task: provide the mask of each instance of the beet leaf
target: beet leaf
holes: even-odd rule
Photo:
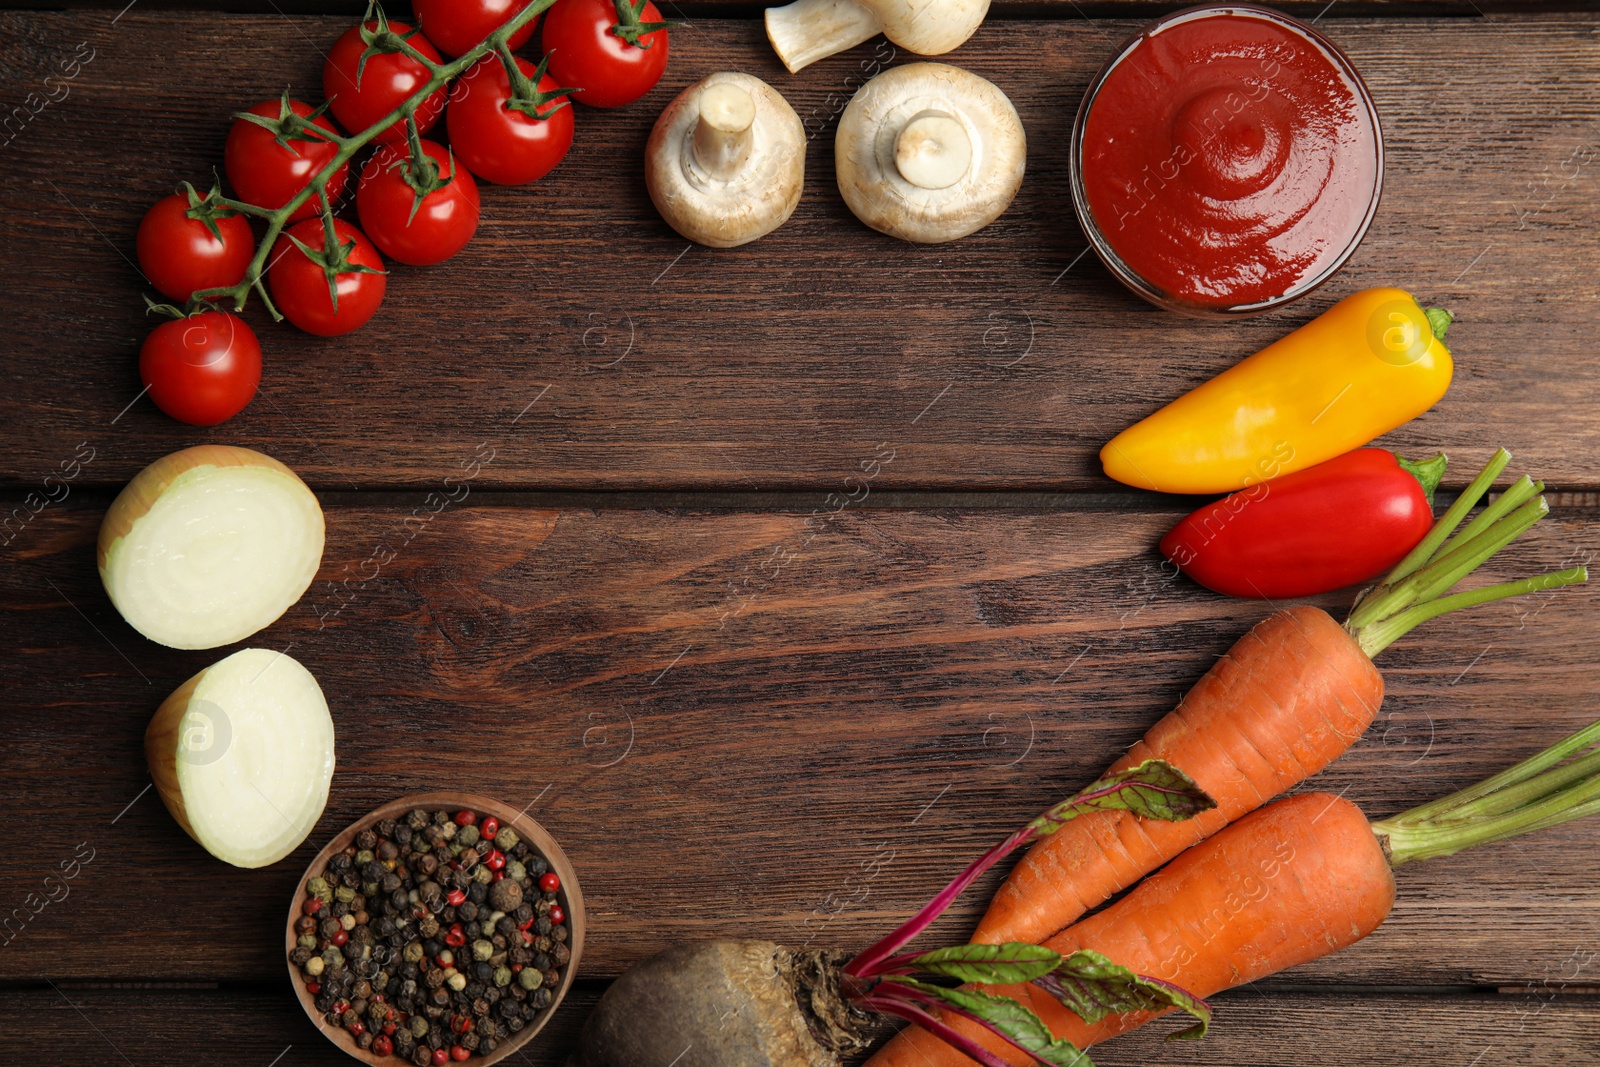
[[[934,975],[953,978],[968,983],[999,985],[1022,984],[1050,974],[1063,962],[1060,954],[1044,946],[1018,942],[1001,944],[969,944],[946,947],[915,955],[898,957],[908,968]]]
[[[969,990],[946,988],[903,976],[886,976],[882,983],[902,985],[942,1004],[947,1008],[984,1026],[1027,1053],[1040,1063],[1056,1067],[1094,1067],[1092,1059],[1070,1042],[1056,1038],[1033,1011],[1014,999]]]
[[[1185,1011],[1198,1020],[1197,1024],[1171,1036],[1167,1040],[1201,1038],[1207,1033],[1212,1013],[1208,1003],[1177,986],[1135,973],[1092,950],[1080,950],[1064,958],[1052,972],[1032,981],[1088,1023],[1094,1023],[1108,1015],[1130,1012],[1157,1012],[1175,1008]]]

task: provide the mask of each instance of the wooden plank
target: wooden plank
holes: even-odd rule
[[[1294,994],[1241,991],[1215,997],[1216,1023],[1204,1041],[1169,1043],[1161,1039],[1172,1027],[1159,1024],[1095,1048],[1094,1061],[1107,1067],[1314,1067],[1331,1062],[1356,1067],[1391,1067],[1395,1062],[1494,1066],[1536,1063],[1543,1067],[1590,1067],[1600,1049],[1600,998],[1562,995],[1553,986],[1519,996]],[[206,1061],[224,1049],[227,1063],[338,1067],[350,1061],[311,1028],[288,992],[65,988],[7,992],[8,1046],[17,1062],[49,1063],[56,1067],[102,1067],[109,1062],[139,1064]],[[537,1067],[560,1067],[597,995],[592,988],[578,988],[558,1010],[556,1018],[517,1062]]]
[[[458,261],[429,273],[397,268],[381,320],[350,338],[323,342],[260,321],[270,360],[261,395],[247,412],[216,431],[178,427],[138,397],[133,355],[147,328],[129,255],[141,210],[179,178],[202,179],[218,163],[229,111],[282,88],[319,84],[319,45],[337,35],[343,20],[221,15],[205,19],[135,8],[113,22],[110,11],[0,15],[0,45],[9,59],[1,99],[20,102],[83,43],[96,57],[8,146],[10,180],[0,195],[0,280],[9,294],[10,349],[0,424],[28,427],[0,461],[4,484],[33,487],[85,442],[98,451],[81,484],[115,486],[157,455],[191,442],[217,439],[266,449],[324,488],[434,486],[485,440],[500,449],[480,484],[504,487],[770,489],[834,486],[884,442],[898,451],[879,488],[1106,488],[1094,455],[1113,432],[1364,285],[1401,284],[1458,309],[1459,380],[1442,405],[1389,440],[1409,452],[1506,444],[1562,488],[1600,488],[1600,424],[1584,416],[1600,398],[1600,364],[1592,358],[1600,216],[1592,151],[1600,151],[1600,40],[1593,15],[1325,21],[1371,83],[1389,134],[1386,198],[1366,243],[1338,281],[1286,312],[1238,324],[1194,323],[1152,310],[1121,290],[1085,251],[1068,206],[1066,134],[1083,86],[1133,21],[994,22],[951,58],[1006,88],[1031,132],[1030,178],[1013,210],[985,232],[953,245],[914,249],[863,229],[832,187],[831,121],[876,55],[870,46],[789,76],[780,71],[755,21],[704,20],[679,34],[665,85],[632,109],[581,112],[579,145],[551,179],[531,189],[486,191],[483,233]],[[768,240],[730,253],[691,248],[659,222],[638,180],[637,161],[656,109],[680,86],[721,67],[740,67],[777,83],[814,129],[807,196],[792,222]]]
[[[972,856],[1047,803],[1089,780],[1147,728],[1266,608],[1210,595],[1166,574],[1150,548],[1173,514],[853,510],[812,521],[800,514],[444,508],[331,508],[323,575],[305,600],[250,644],[289,650],[322,680],[341,738],[333,796],[313,839],[267,871],[236,871],[204,856],[148,794],[140,737],[159,699],[221,653],[159,649],[124,625],[101,593],[92,558],[99,512],[69,503],[36,516],[0,570],[0,647],[8,648],[8,742],[0,752],[13,817],[26,827],[0,873],[0,906],[16,908],[84,841],[95,853],[64,901],[49,905],[4,948],[7,975],[260,979],[280,974],[277,922],[303,864],[336,829],[392,797],[428,788],[469,787],[528,809],[560,840],[580,872],[592,919],[582,973],[608,977],[671,942],[720,934],[858,946],[912,912]],[[1489,608],[1417,631],[1381,658],[1391,690],[1377,725],[1315,785],[1385,816],[1482,778],[1597,716],[1597,591],[1591,587]],[[1592,889],[1600,870],[1600,819],[1399,871],[1400,900],[1387,927],[1346,954],[1293,972],[1295,982],[1532,984],[1600,936]],[[1571,564],[1598,542],[1600,514],[1569,510],[1546,521],[1484,580]],[[941,939],[964,937],[996,879],[991,877],[934,932]]]

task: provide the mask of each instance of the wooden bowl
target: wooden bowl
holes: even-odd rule
[[[574,870],[560,846],[538,823],[518,809],[484,796],[458,792],[434,792],[408,795],[376,809],[341,831],[318,853],[297,883],[286,926],[285,960],[296,996],[312,1023],[334,1044],[353,1058],[380,1067],[403,1067],[410,1062],[397,1054],[379,1056],[358,1047],[353,1036],[341,1027],[327,1024],[307,989],[299,969],[288,961],[288,955],[296,946],[295,922],[301,917],[306,884],[315,873],[322,871],[330,857],[350,845],[359,831],[385,819],[401,820],[414,809],[455,811],[468,809],[498,818],[502,827],[513,827],[522,839],[543,856],[563,883],[557,897],[566,914],[570,935],[567,943],[571,954],[551,1003],[541,1015],[488,1054],[475,1054],[466,1062],[484,1067],[500,1062],[527,1044],[548,1022],[568,992],[578,968],[586,924],[582,896]]]

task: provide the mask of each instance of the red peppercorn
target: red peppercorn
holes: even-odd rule
[[[471,1019],[464,1015],[457,1014],[452,1017],[450,1025],[451,1030],[457,1034],[461,1034],[472,1028],[472,1023]]]
[[[536,921],[537,916],[531,916],[526,922],[519,924],[518,929],[526,932]]]
[[[366,1031],[366,1026],[359,1018],[346,1027],[347,1031],[354,1036],[359,1036]]]
[[[466,938],[462,924],[456,923],[451,926],[445,938],[447,944],[453,947],[459,947],[465,944]]]
[[[460,889],[453,889],[446,896],[447,901],[450,905],[459,907],[467,898],[466,893]]]
[[[383,1034],[388,1035],[393,1035],[397,1028],[397,1024],[394,1022],[386,1022],[381,1028]]]
[[[498,871],[504,869],[506,862],[506,857],[499,849],[495,849],[490,852],[488,856],[484,861],[486,866],[493,871]]]
[[[499,820],[493,816],[489,816],[484,819],[480,827],[480,836],[485,840],[492,840],[498,833],[500,826]]]
[[[350,1009],[350,1005],[348,1001],[344,1000],[339,1000],[334,1006],[332,1010],[334,1015],[341,1015]]]
[[[549,911],[549,917],[552,923],[559,925],[563,924],[565,919],[564,909],[558,904],[552,906]]]
[[[371,1051],[376,1055],[381,1056],[387,1056],[393,1054],[393,1043],[389,1036],[379,1035],[374,1037],[371,1047]]]
[[[554,893],[559,891],[561,884],[559,877],[555,872],[551,871],[543,875],[539,880],[539,886],[542,891],[549,893]]]
[[[321,993],[321,982],[310,981],[306,983],[305,987],[308,993],[315,996]]]
[[[349,935],[347,931],[341,928],[334,933],[330,939],[333,945],[341,947],[348,943]]]
[[[473,825],[477,819],[476,813],[467,809],[463,809],[455,814],[454,819],[455,823],[460,826],[466,826]]]
[[[303,902],[302,909],[304,915],[311,916],[316,914],[321,908],[322,902],[319,898],[313,897],[309,897]]]
[[[497,882],[503,880],[506,872],[503,870],[493,872],[491,880],[493,882]]]
[[[436,1067],[443,1067],[449,1063],[450,1055],[444,1048],[434,1049],[432,1056],[432,1064]]]
[[[470,1051],[464,1047],[458,1045],[451,1048],[451,1058],[459,1062],[467,1060],[470,1056]]]
[[[511,970],[514,975],[519,974],[523,968],[524,964],[514,964],[511,966]]]

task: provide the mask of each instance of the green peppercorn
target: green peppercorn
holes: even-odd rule
[[[429,1025],[426,1019],[420,1015],[415,1015],[411,1018],[410,1025],[410,1029],[414,1038],[421,1039],[425,1037],[429,1031]]]
[[[525,880],[527,875],[526,869],[522,863],[516,860],[512,860],[507,863],[506,869],[506,880],[517,882],[519,883]]]
[[[362,849],[357,852],[354,858],[355,865],[359,867],[364,866],[369,863],[374,862],[375,857],[372,849]]]
[[[476,825],[469,825],[458,830],[455,840],[464,847],[470,847],[476,844],[480,838],[480,831]]]
[[[314,956],[306,960],[302,968],[306,974],[314,978],[324,973],[327,964],[321,956]]]
[[[306,892],[309,896],[323,899],[324,895],[330,890],[328,884],[321,876],[314,876],[308,880],[306,887]]]
[[[508,851],[516,846],[521,839],[512,828],[507,826],[501,828],[494,838],[495,845],[503,851]]]
[[[494,970],[493,975],[493,981],[496,986],[503,988],[511,984],[513,975],[509,967],[501,966]]]
[[[473,872],[473,880],[484,885],[488,885],[493,879],[493,872],[485,865],[479,865]]]
[[[318,939],[314,933],[303,933],[297,939],[297,946],[313,950],[317,947]]]
[[[524,967],[517,975],[518,983],[522,989],[531,991],[543,987],[543,974],[531,967]]]
[[[472,947],[472,954],[475,961],[487,961],[494,953],[494,946],[490,941],[484,940],[478,940],[473,942]]]
[[[467,979],[465,975],[457,971],[451,971],[448,975],[446,982],[450,989],[457,992],[464,990],[467,984]]]
[[[344,959],[342,954],[337,947],[329,946],[323,953],[322,957],[328,970],[340,971],[344,965]]]
[[[355,888],[343,885],[340,885],[334,892],[334,896],[339,902],[347,904],[355,899],[356,893]]]

